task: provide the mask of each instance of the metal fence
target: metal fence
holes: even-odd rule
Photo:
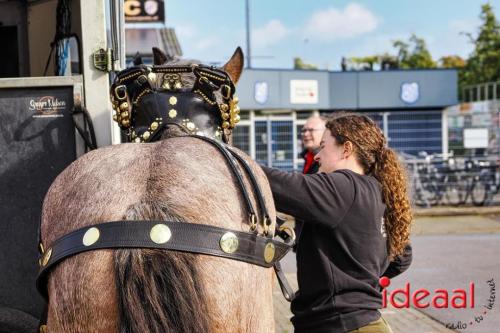
[[[404,162],[407,167],[410,184],[411,196],[414,205],[422,207],[429,207],[438,205],[461,206],[467,205],[474,206],[496,205],[500,204],[500,168],[497,160],[459,157],[450,157],[444,160],[441,155],[432,155],[420,154],[420,159],[405,159]]]
[[[500,81],[498,82],[489,82],[481,84],[472,85],[464,86],[461,92],[461,98],[463,102],[471,102],[492,100],[496,100],[500,99]]]

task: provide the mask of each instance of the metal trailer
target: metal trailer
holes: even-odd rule
[[[109,70],[124,67],[123,16],[123,0],[32,0],[6,1],[0,0],[0,41],[3,46],[0,69],[0,272],[0,332],[37,332],[45,302],[35,289],[35,281],[38,270],[38,229],[43,199],[50,184],[63,169],[86,151],[86,144],[75,128],[76,123],[90,139],[89,122],[94,124],[96,142],[99,147],[120,142],[119,128],[113,124],[108,95],[110,78]],[[43,73],[54,73],[54,54],[46,67],[56,33],[56,23],[66,19],[66,28],[70,21],[72,35],[60,35],[67,43],[63,50],[70,53],[62,70],[65,76],[47,76]],[[71,14],[71,20],[61,14],[61,7]],[[88,110],[88,119],[74,112]],[[105,71],[98,70],[96,65]]]

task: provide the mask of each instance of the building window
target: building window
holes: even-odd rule
[[[414,112],[404,111],[390,112],[388,116],[388,132],[389,146],[397,151],[406,153],[417,157],[420,152],[424,151],[430,154],[442,153],[442,111],[418,111]]]
[[[234,128],[232,133],[233,145],[247,154],[250,155],[250,139],[249,135],[250,127],[249,125],[243,125],[239,124]]]

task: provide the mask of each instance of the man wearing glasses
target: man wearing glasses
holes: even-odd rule
[[[319,167],[318,163],[314,161],[314,156],[317,152],[319,148],[322,136],[325,129],[325,121],[322,117],[318,116],[313,116],[308,118],[306,122],[301,131],[302,144],[304,149],[301,154],[304,160],[303,174],[312,174],[317,172]]]

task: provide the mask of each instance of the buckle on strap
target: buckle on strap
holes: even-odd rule
[[[292,244],[295,243],[296,238],[296,234],[294,230],[294,229],[289,226],[285,225],[282,225],[276,229],[276,235],[283,239],[287,244],[291,242]]]
[[[125,100],[127,96],[127,89],[125,85],[120,85],[115,87],[115,95],[118,100]]]

